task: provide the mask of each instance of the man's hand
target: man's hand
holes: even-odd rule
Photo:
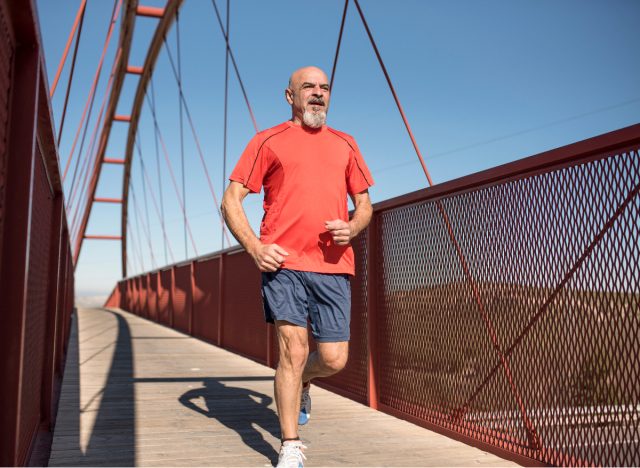
[[[349,244],[351,239],[351,225],[347,222],[340,219],[325,222],[325,228],[329,231],[332,236],[334,244],[343,246]]]
[[[286,259],[284,258],[290,254],[276,244],[261,244],[251,254],[260,271],[265,272],[274,272],[278,270]]]

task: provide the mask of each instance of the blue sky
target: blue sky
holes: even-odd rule
[[[384,1],[360,0],[363,9],[435,184],[640,122],[640,2],[633,0],[586,0]],[[312,63],[330,72],[344,3],[340,0],[320,2],[292,1],[231,0],[230,34],[232,47],[260,129],[271,127],[291,117],[283,93],[290,71]],[[355,136],[377,182],[370,192],[374,202],[426,187],[426,180],[353,3],[349,7],[332,98],[328,124]],[[224,68],[224,43],[210,0],[186,0],[180,14],[181,59],[185,94],[218,198],[222,191]],[[161,227],[151,199],[151,191],[158,200],[162,191],[167,231],[176,262],[196,255],[189,241],[185,249],[182,217],[161,151],[160,184],[158,180],[153,125],[149,106],[144,106],[138,135],[144,162],[151,177],[151,187],[143,187],[138,155],[132,171],[133,187],[142,217],[131,216],[132,231],[129,275],[171,262],[165,251]],[[104,41],[113,4],[107,0],[89,0],[68,112],[60,145],[61,165],[66,163]],[[188,124],[184,121],[186,205],[199,256],[221,247],[220,223]],[[78,295],[106,294],[120,277],[120,243],[86,240],[75,275]],[[180,184],[181,172],[178,90],[164,49],[156,67],[153,80],[161,131]],[[52,81],[80,0],[37,0],[48,75]],[[236,77],[230,72],[227,170],[228,174],[254,131]],[[120,234],[120,207],[95,205],[87,232],[93,234]],[[137,19],[130,64],[142,65],[157,19]],[[106,167],[101,178],[97,196],[121,197],[122,168]],[[102,100],[119,33],[118,23],[102,71],[87,141]],[[123,158],[127,124],[115,123],[106,154]],[[127,76],[117,113],[129,114],[138,78]],[[54,119],[59,126],[68,71],[68,64],[53,101]],[[261,198],[251,195],[244,206],[256,230],[261,216]],[[176,58],[176,26],[166,40]],[[164,1],[149,1],[142,4],[162,6]],[[217,0],[223,16],[226,2]]]

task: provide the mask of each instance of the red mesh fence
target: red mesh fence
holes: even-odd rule
[[[26,459],[30,443],[40,422],[40,408],[32,402],[40,402],[40,396],[43,362],[45,355],[44,345],[48,302],[49,274],[49,260],[53,205],[52,200],[53,196],[48,182],[40,151],[36,149],[32,210],[31,217],[32,221],[29,251],[28,282],[28,295],[25,313],[24,347],[21,408],[22,413],[19,455],[21,459]]]
[[[158,321],[163,324],[168,326],[171,325],[171,318],[172,314],[171,305],[172,275],[172,269],[161,270],[159,275],[160,285],[159,283],[158,298],[158,305],[159,317]]]
[[[147,281],[148,285],[147,294],[147,304],[148,318],[154,321],[159,321],[158,302],[158,272],[153,272],[148,274]]]
[[[349,352],[350,356],[344,369],[339,373],[331,377],[322,380],[326,387],[338,391],[342,394],[362,403],[367,403],[368,367],[368,359],[367,344],[368,336],[367,321],[368,317],[367,284],[367,232],[363,232],[360,236],[353,240],[352,244],[354,249],[356,262],[356,276],[351,279],[351,320]]]
[[[223,299],[224,303],[223,330],[222,342],[226,348],[252,358],[262,363],[267,363],[267,328],[262,311],[262,301],[260,289],[261,277],[252,258],[245,252],[239,252],[232,254],[224,255]]]
[[[139,290],[138,291],[138,304],[140,308],[138,314],[144,317],[148,317],[149,312],[148,303],[148,298],[149,294],[148,287],[148,277],[145,275],[137,277]]]
[[[219,279],[219,258],[213,258],[211,259],[194,262],[194,280],[193,301],[193,314],[192,323],[193,335],[197,337],[213,343],[218,343],[218,324],[220,316],[219,311],[220,306],[219,301],[219,292],[220,288]]]
[[[350,359],[345,371],[319,384],[377,408],[527,464],[576,465],[640,465],[640,210],[640,124],[628,128],[378,204],[370,228],[354,240],[358,273],[352,281],[352,317]],[[194,262],[192,333],[214,343],[222,330],[223,347],[274,365],[277,351],[273,328],[263,325],[258,272],[245,252],[224,252]],[[181,267],[180,289],[188,286],[187,267]],[[222,298],[219,293],[221,271],[224,288]]]
[[[0,1],[0,313],[2,320],[0,331],[0,466],[40,466],[47,461],[31,455],[36,444],[45,452],[55,420],[73,305],[73,270],[54,133],[51,118],[36,19],[30,2],[18,2],[9,9],[6,2]]]
[[[185,333],[189,333],[191,308],[192,307],[191,292],[191,264],[188,264],[175,267],[174,280],[172,295],[173,325],[177,329]]]
[[[142,289],[141,287],[139,278],[135,278],[132,282],[132,286],[131,284],[133,294],[132,301],[132,309],[136,314],[140,314],[142,310],[142,306],[140,298]]]

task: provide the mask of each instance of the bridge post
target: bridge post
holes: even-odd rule
[[[171,286],[169,289],[169,306],[170,304],[169,313],[169,322],[172,329],[174,328],[174,301],[176,285],[176,265],[174,264],[171,268]]]
[[[193,319],[195,306],[195,302],[196,286],[195,279],[196,271],[195,273],[196,265],[196,261],[192,260],[190,264],[190,273],[191,295],[191,302],[189,312],[188,310],[189,315],[188,320],[188,334],[193,337]]]
[[[219,280],[218,309],[217,338],[217,344],[219,347],[223,347],[223,337],[224,315],[225,308],[224,287],[224,259],[227,254],[221,253],[219,259]]]
[[[378,236],[377,229],[377,213],[374,212],[370,223],[367,230],[367,335],[367,359],[368,363],[367,376],[367,402],[370,407],[374,409],[378,409],[379,403],[379,387],[378,376],[379,362],[377,336],[377,329],[378,325],[376,291],[377,291],[377,240]]]

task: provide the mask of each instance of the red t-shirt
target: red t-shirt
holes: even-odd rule
[[[326,126],[312,131],[288,121],[256,134],[245,149],[229,179],[241,183],[252,192],[258,193],[264,185],[265,196],[263,205],[265,213],[260,228],[260,241],[266,244],[276,243],[290,253],[281,268],[322,273],[344,273],[353,275],[355,271],[352,246],[336,246],[325,226],[325,221],[340,219],[348,221],[347,193],[354,194],[362,192],[373,184],[373,180],[353,137]]]

